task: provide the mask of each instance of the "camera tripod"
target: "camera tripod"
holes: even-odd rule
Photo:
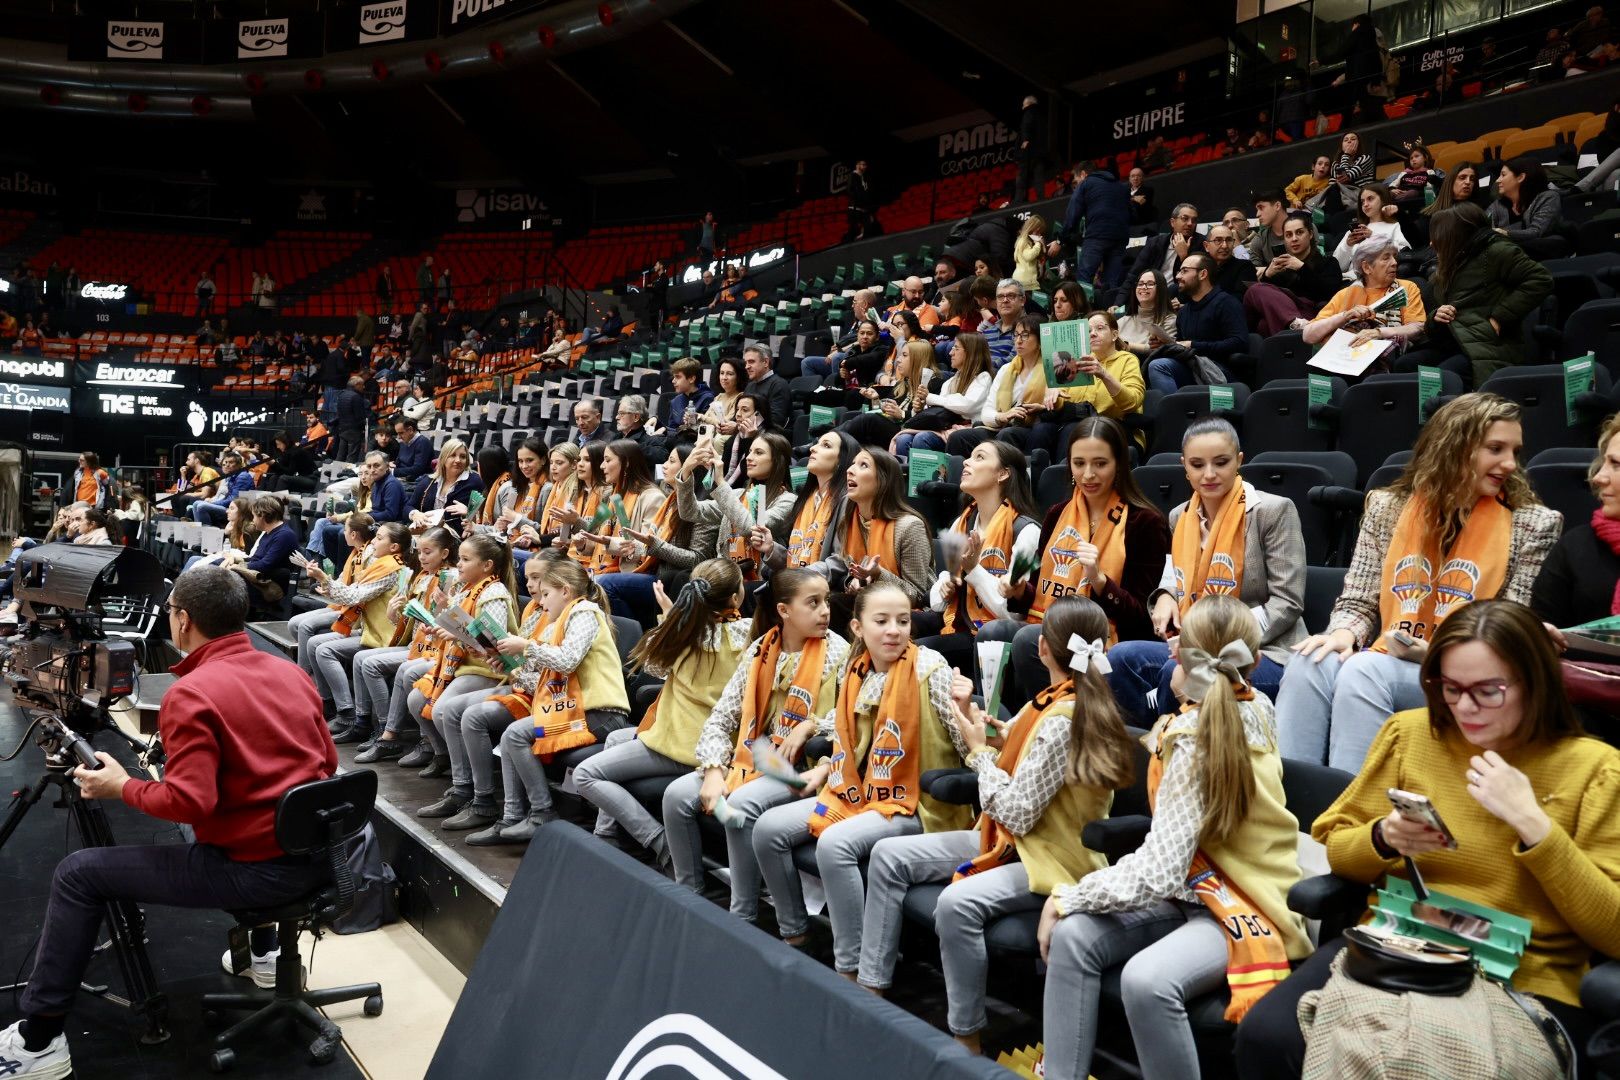
[[[85,847],[111,847],[117,845],[105,810],[96,801],[83,798],[71,774],[73,767],[89,756],[89,764],[96,762],[90,743],[52,715],[39,718],[38,742],[46,751],[46,770],[31,788],[15,793],[10,811],[0,829],[1,850],[33,806],[54,788],[57,794],[54,806],[67,809]],[[110,947],[117,960],[129,999],[121,999],[109,992],[110,987],[81,984],[82,990],[133,1010],[146,1025],[140,1041],[150,1045],[166,1041],[171,1036],[165,1025],[167,1002],[160,990],[144,946],[144,913],[131,901],[112,901],[104,907],[110,940],[95,951]],[[0,991],[17,989],[25,983],[0,987]]]

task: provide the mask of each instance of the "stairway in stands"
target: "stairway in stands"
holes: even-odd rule
[[[370,267],[374,267],[387,257],[394,245],[393,238],[373,238],[366,241],[352,253],[298,280],[280,285],[277,290],[278,307],[285,310],[295,302],[332,289]],[[365,294],[355,296],[345,315],[352,315],[354,308],[364,304],[368,312],[377,315],[376,302],[368,277]],[[244,305],[244,309],[232,314],[246,314],[248,310]]]

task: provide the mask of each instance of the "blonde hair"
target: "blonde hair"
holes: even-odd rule
[[[1620,412],[1607,418],[1598,436],[1596,447],[1597,452],[1588,469],[1588,484],[1595,484],[1597,474],[1602,468],[1606,454],[1607,447],[1612,439],[1620,435]]]
[[[1086,673],[1073,672],[1074,698],[1068,756],[1064,775],[1065,782],[1106,789],[1117,789],[1131,785],[1135,772],[1132,743],[1108,683],[1096,664],[1090,664]],[[1106,615],[1096,603],[1085,597],[1066,597],[1053,603],[1044,616],[1040,631],[1055,664],[1072,671],[1073,652],[1067,644],[1075,634],[1085,641],[1107,641],[1109,629]]]
[[[1023,240],[1033,235],[1045,235],[1047,223],[1039,214],[1031,213],[1024,223],[1020,230],[1018,239]]]
[[[1443,550],[1460,534],[1464,517],[1477,500],[1472,457],[1495,422],[1522,423],[1521,405],[1495,394],[1478,392],[1461,395],[1438,410],[1423,427],[1415,445],[1413,457],[1389,491],[1403,498],[1423,497],[1429,516],[1425,524],[1440,539]],[[1520,468],[1508,475],[1501,495],[1506,506],[1513,510],[1540,503]]]
[[[447,482],[445,465],[448,459],[458,451],[466,456],[468,460],[467,468],[461,475],[474,471],[471,453],[466,443],[459,439],[453,438],[448,440],[440,447],[434,472],[434,481],[439,483],[442,487]]]
[[[610,602],[604,590],[588,573],[581,564],[572,559],[554,555],[536,555],[545,561],[540,575],[542,583],[559,586],[568,590],[573,596],[593,602],[601,609],[605,617],[611,612]],[[616,639],[616,627],[611,618],[605,618],[611,636]]]
[[[1227,678],[1217,676],[1198,708],[1195,745],[1202,762],[1200,785],[1205,810],[1200,832],[1200,844],[1218,843],[1234,834],[1246,819],[1257,789],[1236,686]],[[1260,629],[1250,609],[1233,595],[1214,595],[1201,598],[1190,607],[1181,626],[1180,649],[1196,648],[1214,656],[1233,641],[1242,641],[1256,658],[1259,654]],[[1239,673],[1246,679],[1253,667],[1253,661]]]

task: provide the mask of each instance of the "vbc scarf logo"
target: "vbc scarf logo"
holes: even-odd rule
[[[359,26],[358,43],[369,44],[404,39],[406,31],[406,0],[393,0],[389,2],[364,5],[359,8]]]
[[[288,19],[241,20],[238,25],[238,37],[237,54],[239,59],[252,59],[288,56],[289,24]]]
[[[122,59],[134,58],[149,59],[161,59],[163,55],[164,22],[109,20],[107,26],[107,54],[109,58]]]

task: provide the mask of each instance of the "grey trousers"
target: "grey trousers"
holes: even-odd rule
[[[459,714],[454,713],[456,698],[483,692],[496,685],[498,680],[483,675],[465,675],[456,677],[440,691],[439,699],[433,703],[431,719],[423,716],[429,704],[428,698],[420,690],[410,689],[407,701],[407,713],[416,721],[423,737],[437,754],[449,754],[441,707],[449,708],[459,721]],[[463,783],[470,783],[470,777],[463,773]]]
[[[296,614],[290,619],[288,625],[296,641],[296,663],[313,678],[315,670],[313,652],[309,645],[310,639],[316,635],[328,633],[342,612],[328,607]]]
[[[1368,751],[1385,721],[1395,713],[1425,705],[1419,664],[1367,649],[1342,662],[1333,654],[1318,663],[1299,653],[1287,664],[1276,702],[1279,750],[1283,757],[1331,766],[1352,773],[1359,773]]]
[[[460,751],[470,777],[468,792],[476,803],[483,807],[491,806],[494,800],[496,759],[493,747],[514,720],[506,706],[486,696],[483,700],[472,700],[459,711]],[[451,749],[452,776],[455,775],[457,752]],[[447,745],[453,741],[447,738]]]
[[[409,650],[405,647],[361,651],[353,658],[352,673],[353,706],[358,717],[368,718],[383,713],[385,720],[391,693],[392,681],[400,666],[404,663]]]
[[[765,811],[797,799],[798,791],[771,777],[757,776],[726,796],[728,805],[746,819],[743,827],[725,829],[731,892],[730,911],[748,921],[756,920],[762,879],[753,844],[754,826]],[[698,797],[702,782],[702,772],[694,772],[677,780],[666,789],[663,805],[665,836],[678,882],[696,890],[702,890],[702,848],[698,820],[702,812]]]
[[[462,676],[453,681],[434,705],[432,723],[442,737],[450,763],[451,788],[454,794],[467,799],[475,798],[475,787],[470,761],[474,751],[464,736],[464,719],[468,711],[488,702],[499,686],[499,680],[481,676]],[[486,759],[492,757],[492,745],[481,730],[478,737],[483,741],[479,750]],[[486,784],[484,808],[492,805],[492,771],[486,766],[485,773],[491,777],[491,784]]]
[[[637,737],[635,729],[627,727],[610,734],[606,741],[606,749],[575,769],[574,781],[582,798],[599,809],[596,833],[601,834],[612,832],[607,826],[617,823],[645,848],[654,849],[664,836],[664,825],[622,786],[626,781],[661,776],[677,777],[690,771],[690,767],[651,750]]]
[[[505,804],[501,821],[507,824],[516,824],[532,814],[553,809],[551,792],[542,761],[533,753],[535,727],[532,717],[523,717],[509,722],[500,738],[500,749],[505,796]],[[585,717],[588,726],[600,740],[625,725],[625,714],[603,710],[587,710]]]
[[[1144,1079],[1198,1077],[1198,1055],[1185,1007],[1188,999],[1224,986],[1228,954],[1225,931],[1202,905],[1163,901],[1137,911],[1097,915],[1078,913],[1059,920],[1052,938],[1044,994],[1045,1075],[1053,1080],[1084,1080],[1088,1076],[1097,1035],[1100,985],[1104,971],[1121,964],[1121,995]]]
[[[311,639],[315,655],[315,684],[322,698],[332,701],[339,712],[352,710],[355,706],[352,694],[350,666],[354,658],[362,650],[362,641],[359,632],[347,637],[341,637],[335,634],[320,635]]]
[[[947,1024],[954,1035],[969,1035],[985,1027],[985,994],[988,964],[984,929],[991,920],[1017,912],[1042,908],[1046,897],[1030,892],[1026,867],[1018,861],[985,871],[949,885],[940,897],[935,914],[948,1005]],[[903,921],[902,904],[911,885],[948,880],[960,865],[980,854],[980,836],[976,829],[879,840],[869,859],[858,980],[869,988],[887,989],[892,983]]]
[[[409,707],[409,700],[414,691],[411,686],[416,680],[430,672],[433,666],[433,661],[425,659],[404,662],[395,672],[386,707],[386,730],[397,734],[413,721]]]
[[[826,897],[827,910],[833,933],[835,969],[841,973],[857,972],[861,956],[865,892],[859,863],[881,839],[921,834],[922,822],[916,815],[887,817],[877,812],[864,812],[830,825],[815,842],[816,862]],[[753,838],[755,857],[771,895],[781,936],[792,937],[805,933],[809,919],[793,854],[794,848],[811,840],[809,817],[818,800],[813,796],[773,808],[760,816]]]

